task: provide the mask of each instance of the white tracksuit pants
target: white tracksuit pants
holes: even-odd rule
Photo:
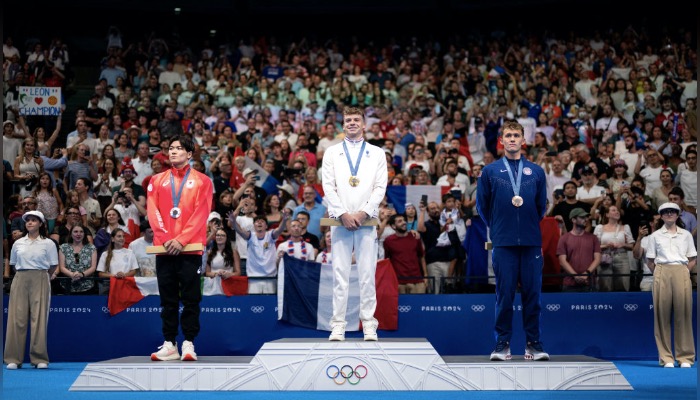
[[[360,319],[364,325],[372,324],[376,327],[377,321],[374,317],[377,302],[376,298],[375,275],[377,259],[377,235],[375,227],[361,227],[355,231],[350,231],[343,227],[331,227],[332,255],[332,261],[334,276],[333,301],[333,315],[330,322],[331,327],[341,324],[345,325],[349,286],[349,277],[353,252],[354,249],[358,271],[360,287]]]

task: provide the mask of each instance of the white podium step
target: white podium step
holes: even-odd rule
[[[149,357],[128,357],[88,364],[70,388],[73,391],[409,391],[524,390],[633,390],[613,363],[585,356],[554,356],[548,362],[537,362],[514,358],[508,362],[490,362],[487,356],[461,356],[441,357],[427,340],[422,338],[381,339],[377,342],[366,342],[359,339],[351,339],[344,342],[331,342],[316,338],[312,339],[283,339],[265,343],[254,357],[200,357],[198,362],[152,362]]]

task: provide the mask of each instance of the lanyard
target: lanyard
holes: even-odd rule
[[[343,145],[346,156],[351,173],[352,176],[357,176],[362,156],[365,148],[366,143],[367,142],[363,140],[362,146],[361,146],[359,155],[356,162],[354,166],[353,166],[346,143],[343,140]]]
[[[514,177],[509,164],[505,157],[503,157],[503,161],[505,165],[515,196],[519,196],[520,189],[522,177],[522,157],[519,159],[517,175],[517,181]]]
[[[177,208],[179,204],[181,196],[183,190],[188,177],[190,173],[191,169],[188,169],[183,179],[182,180],[177,194],[175,193],[174,182],[174,176],[172,172],[170,176],[171,190],[171,194],[173,202],[173,208]]]

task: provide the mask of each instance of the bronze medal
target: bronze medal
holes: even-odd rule
[[[523,205],[523,198],[520,196],[517,195],[512,197],[512,203],[515,207],[519,207]]]

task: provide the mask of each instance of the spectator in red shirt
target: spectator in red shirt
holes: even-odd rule
[[[427,274],[423,244],[421,240],[408,232],[405,217],[400,214],[394,214],[389,219],[389,223],[395,233],[387,237],[384,242],[385,257],[390,260],[398,278],[400,294],[422,294],[426,293],[427,281]]]

